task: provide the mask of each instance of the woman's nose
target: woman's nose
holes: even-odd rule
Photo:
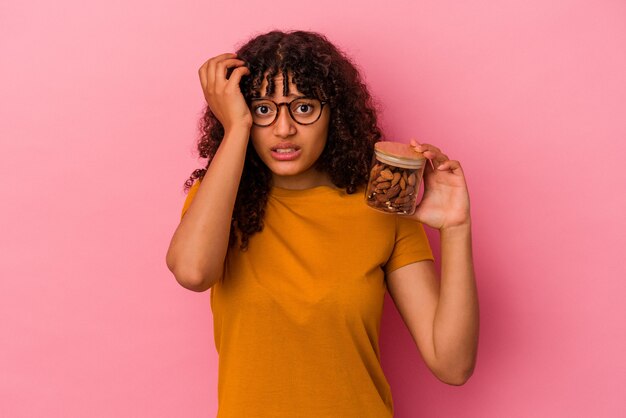
[[[295,134],[296,130],[295,121],[291,117],[286,107],[282,106],[278,114],[276,122],[274,125],[274,132],[276,136],[285,137]]]

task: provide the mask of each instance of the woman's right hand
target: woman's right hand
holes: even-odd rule
[[[225,53],[211,58],[202,65],[199,70],[199,76],[205,98],[212,112],[223,125],[225,132],[240,128],[250,129],[252,125],[252,116],[239,86],[242,76],[250,74],[250,70],[244,66],[245,62],[237,58],[235,53]],[[227,69],[236,66],[228,79],[226,79]]]

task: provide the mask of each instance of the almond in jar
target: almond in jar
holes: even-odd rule
[[[402,143],[389,141],[382,141],[375,144],[374,155],[367,187],[365,191],[365,198],[366,204],[374,209],[388,213],[407,215],[412,215],[417,205],[417,197],[421,183],[427,158],[421,153],[414,150],[410,145]]]

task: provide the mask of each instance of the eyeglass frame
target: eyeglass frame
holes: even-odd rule
[[[253,121],[253,125],[260,127],[269,127],[276,123],[280,114],[280,109],[283,105],[287,107],[288,113],[293,121],[300,125],[306,126],[311,125],[317,122],[320,118],[323,112],[324,105],[328,103],[328,101],[323,101],[318,99],[305,96],[299,96],[288,102],[277,103],[270,99],[264,98],[254,98],[250,99],[250,106],[256,101],[269,101],[273,103],[276,107],[277,111],[273,121],[267,125],[259,125]],[[291,104],[297,100],[301,99],[319,100],[320,104],[320,112],[317,118],[313,121],[309,123],[302,123],[296,120],[291,110]]]

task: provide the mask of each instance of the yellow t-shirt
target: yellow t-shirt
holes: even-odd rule
[[[227,253],[224,279],[211,287],[211,308],[213,313],[215,345],[219,354],[218,389],[218,418],[324,418],[328,417],[355,418],[380,418],[393,416],[393,402],[390,388],[380,364],[379,333],[385,290],[384,274],[408,264],[433,257],[423,226],[414,220],[376,211],[366,206],[362,189],[353,195],[326,185],[305,190],[272,189],[267,204],[263,231],[251,236],[247,252],[233,246]],[[190,205],[199,185],[197,180],[187,196],[180,219]]]

